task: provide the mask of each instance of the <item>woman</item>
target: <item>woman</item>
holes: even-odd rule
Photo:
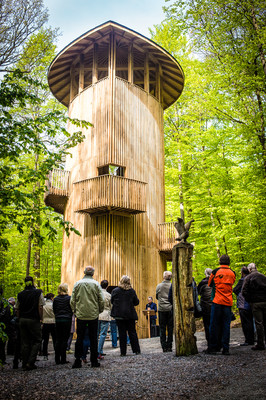
[[[44,358],[44,360],[48,360],[48,351],[49,335],[51,334],[52,339],[54,348],[55,349],[56,336],[55,325],[55,316],[53,310],[53,304],[54,294],[52,293],[48,293],[45,297],[45,304],[43,307],[43,324],[42,329],[43,347],[42,351]]]
[[[72,318],[72,311],[70,305],[70,300],[71,298],[68,294],[68,285],[65,283],[61,283],[58,288],[58,296],[54,298],[53,306],[53,310],[55,315],[56,329],[55,359],[56,364],[66,364],[66,354],[67,344],[70,333]]]
[[[121,356],[126,356],[127,346],[127,331],[129,336],[131,347],[134,354],[140,354],[140,348],[138,338],[135,327],[135,322],[138,318],[135,308],[139,303],[139,300],[134,289],[131,287],[130,280],[128,276],[124,275],[121,279],[117,288],[112,291],[111,298],[112,307],[111,316],[115,318],[117,325],[119,333],[120,350]]]

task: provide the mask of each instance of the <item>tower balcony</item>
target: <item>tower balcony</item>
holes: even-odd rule
[[[158,224],[158,231],[159,245],[159,249],[160,253],[165,254],[167,262],[172,260],[172,252],[173,246],[177,243],[175,237],[176,239],[176,234],[175,225],[174,227],[175,222],[168,222],[164,223]]]
[[[63,214],[65,206],[69,196],[69,176],[71,172],[57,169],[53,169],[49,174],[47,181],[46,180],[47,192],[45,193],[44,200],[46,205],[52,207],[57,213]]]
[[[75,212],[92,214],[111,213],[129,215],[147,212],[146,211],[146,183],[139,181],[119,176],[106,175],[102,175],[97,177],[74,183],[74,208]]]

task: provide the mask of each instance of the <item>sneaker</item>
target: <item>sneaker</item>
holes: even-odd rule
[[[75,360],[72,366],[72,370],[74,368],[81,368],[82,366],[81,360],[79,359],[75,359]]]
[[[70,349],[71,350],[67,350],[66,353],[69,354],[73,354],[75,352],[73,351]]]
[[[103,355],[99,354],[97,358],[99,360],[103,360],[104,359]]]
[[[84,364],[88,363],[87,359],[85,358],[86,359],[82,359],[82,361]]]
[[[96,363],[91,364],[92,369],[93,368],[97,368],[100,367],[100,363],[98,362]]]
[[[255,351],[258,350],[265,350],[265,348],[266,347],[262,346],[255,345],[255,346],[250,349]]]

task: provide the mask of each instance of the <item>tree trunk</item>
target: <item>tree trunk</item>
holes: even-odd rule
[[[172,271],[173,275],[173,307],[175,332],[176,354],[178,356],[186,356],[198,353],[195,334],[196,328],[193,310],[194,310],[193,304],[192,285],[192,264],[193,246],[188,243],[179,243],[173,247],[173,261],[172,263],[173,267]]]

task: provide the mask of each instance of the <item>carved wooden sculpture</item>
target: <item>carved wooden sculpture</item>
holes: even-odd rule
[[[192,266],[193,246],[189,243],[185,242],[190,227],[193,220],[185,225],[183,219],[178,218],[180,239],[183,234],[183,236],[179,243],[173,247],[172,274],[173,278],[173,308],[175,332],[176,354],[178,356],[182,356],[194,354],[198,352],[196,344],[196,340],[195,333],[196,329],[193,309],[194,311],[192,288]]]

